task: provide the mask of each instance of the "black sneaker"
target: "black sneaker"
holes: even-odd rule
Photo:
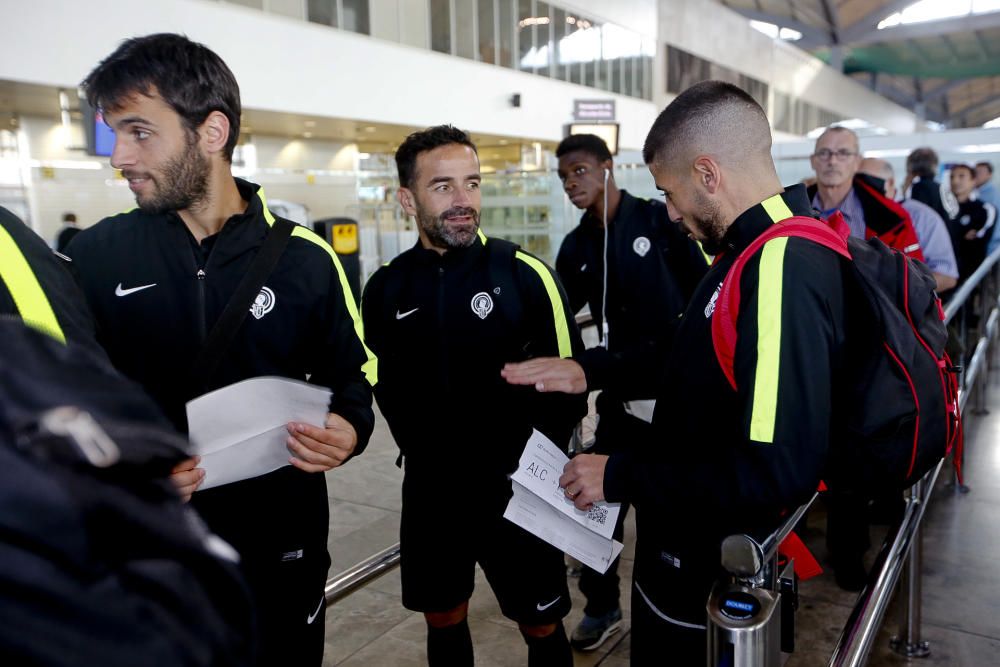
[[[617,608],[597,618],[585,615],[572,633],[570,642],[573,648],[582,651],[588,651],[596,649],[600,646],[612,635],[621,629],[622,619],[621,609]]]

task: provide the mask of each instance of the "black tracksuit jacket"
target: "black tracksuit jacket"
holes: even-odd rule
[[[408,484],[439,484],[456,492],[473,491],[472,497],[457,496],[447,512],[459,512],[465,507],[482,507],[480,498],[497,507],[511,495],[508,474],[514,471],[533,426],[564,447],[574,427],[586,412],[586,397],[536,392],[532,386],[511,386],[499,375],[504,364],[536,357],[569,356],[582,351],[582,340],[555,274],[541,261],[507,243],[480,236],[471,246],[439,254],[418,244],[378,270],[367,282],[362,302],[366,342],[379,359],[379,378],[375,396],[404,458]]]
[[[668,363],[668,383],[657,402],[654,418],[655,447],[612,454],[605,471],[604,488],[608,501],[631,500],[636,506],[640,544],[635,578],[660,609],[671,609],[684,621],[703,623],[705,599],[718,568],[720,543],[728,534],[745,533],[764,539],[780,522],[780,512],[803,503],[818,486],[835,425],[831,421],[846,352],[851,282],[835,252],[800,238],[774,239],[749,260],[742,275],[734,368],[738,391],[732,389],[721,370],[713,346],[711,328],[717,290],[739,253],[775,221],[759,203],[736,218],[723,239],[724,248],[694,295],[678,329]],[[813,215],[803,186],[793,186],[780,196],[794,215]],[[689,595],[669,588],[677,582]]]
[[[186,432],[185,403],[200,393],[191,380],[192,367],[202,344],[262,244],[274,219],[258,186],[235,179],[242,198],[249,203],[245,212],[230,218],[219,233],[198,244],[175,212],[154,215],[135,210],[106,219],[75,236],[68,249],[98,324],[98,337],[119,371],[142,384],[181,431]],[[374,426],[370,384],[362,370],[374,367],[361,341],[356,308],[330,247],[306,228],[297,227],[272,274],[264,283],[274,294],[272,308],[259,319],[248,314],[210,382],[209,390],[253,377],[271,375],[309,381],[333,389],[330,410],[351,422],[358,434],[357,455],[364,449]],[[325,555],[328,529],[328,501],[324,474],[305,473],[288,465],[267,475],[195,493],[192,502],[213,530],[241,551],[245,562],[308,546]]]
[[[609,410],[620,410],[622,401],[656,398],[673,336],[692,293],[708,269],[706,257],[678,224],[670,221],[664,203],[636,198],[623,189],[619,207],[608,227],[608,299],[609,349],[599,346],[588,349],[576,358],[586,374],[589,389],[603,389],[598,405],[603,416]],[[579,225],[565,237],[556,260],[556,266],[574,313],[587,304],[600,332],[603,295],[604,233],[601,222],[589,214],[584,214]]]
[[[9,248],[5,243],[0,250],[0,262],[11,265],[18,259],[15,254],[20,256],[36,279],[51,307],[68,345],[85,347],[89,354],[95,354],[103,359],[106,355],[96,342],[94,322],[81,293],[71,273],[71,263],[53,252],[37,234],[7,209],[0,207],[0,226],[13,244]],[[21,314],[8,286],[0,274],[0,317],[12,316],[20,319]]]

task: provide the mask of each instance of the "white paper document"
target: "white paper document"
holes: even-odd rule
[[[506,509],[504,517],[603,574],[622,549],[622,544],[611,538],[620,510],[619,503],[597,503],[588,511],[578,510],[559,487],[558,480],[569,459],[558,447],[535,429],[526,445],[517,470],[512,476],[513,496]]]
[[[192,400],[186,406],[190,438],[197,454],[203,457],[199,465],[206,473],[201,490],[262,475],[287,465],[291,455],[286,445],[288,434],[286,426],[290,422],[301,422],[321,427],[325,424],[331,393],[329,389],[299,381],[277,377],[256,377],[224,387]]]

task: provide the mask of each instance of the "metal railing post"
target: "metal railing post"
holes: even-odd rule
[[[905,601],[899,635],[890,639],[890,645],[893,651],[908,658],[930,656],[929,642],[921,640],[922,620],[922,529],[918,524],[914,532],[912,545],[910,549],[904,574],[904,584],[901,591]],[[924,483],[922,479],[911,488],[911,502],[924,503]]]

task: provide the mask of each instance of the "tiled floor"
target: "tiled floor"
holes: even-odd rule
[[[930,641],[932,653],[929,659],[906,661],[888,650],[888,638],[899,627],[898,604],[891,606],[869,663],[878,667],[907,664],[958,667],[985,667],[1000,664],[1000,502],[1000,380],[993,378],[989,416],[968,418],[966,480],[973,490],[968,494],[958,494],[949,486],[950,474],[943,474],[924,521],[924,553],[923,638]],[[332,574],[397,541],[401,473],[395,466],[396,449],[381,419],[367,452],[342,469],[329,473]],[[364,667],[405,667],[425,665],[425,631],[422,616],[406,611],[400,604],[398,571],[394,571],[328,609],[325,666]],[[802,601],[797,617],[797,650],[786,662],[787,667],[825,666],[855,599],[835,586],[829,573],[802,585]],[[525,665],[527,653],[515,624],[502,617],[481,573],[470,607],[470,622],[478,666],[504,667]],[[624,630],[594,653],[575,655],[576,666],[625,667],[628,663],[628,633]],[[811,512],[804,538],[822,562],[824,555],[825,514],[821,505]],[[623,582],[631,579],[634,528],[630,518],[621,571]],[[571,582],[575,605],[566,622],[569,631],[582,615],[583,600]],[[626,590],[622,598],[627,626],[629,596]],[[885,531],[873,528],[873,543],[879,543]]]

